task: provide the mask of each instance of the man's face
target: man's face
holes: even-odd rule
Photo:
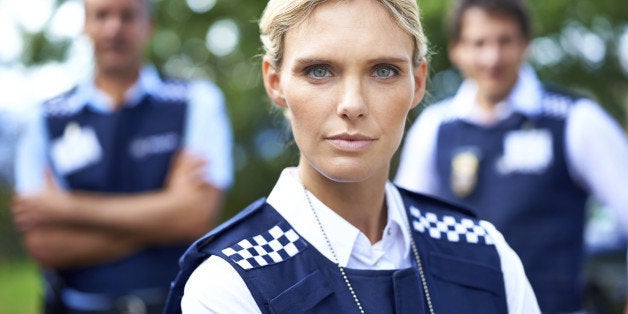
[[[481,100],[495,104],[506,98],[517,81],[519,68],[524,59],[528,43],[515,19],[505,15],[492,15],[479,8],[470,8],[463,14],[460,40],[450,46],[450,57],[452,61],[463,73],[466,77],[475,81],[478,86],[478,96]]]
[[[143,61],[144,48],[151,36],[152,26],[146,0],[85,0],[85,33],[93,40],[96,62],[99,70],[105,72],[112,73],[136,70],[140,67]]]

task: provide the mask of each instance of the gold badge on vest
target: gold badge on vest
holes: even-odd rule
[[[459,152],[453,156],[451,163],[451,187],[454,194],[461,198],[466,197],[472,193],[476,186],[478,178],[479,164],[479,158],[477,153],[471,149],[467,149]]]

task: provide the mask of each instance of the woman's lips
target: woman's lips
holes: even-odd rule
[[[353,135],[345,134],[341,134],[326,138],[326,140],[338,149],[348,151],[357,151],[365,149],[373,143],[374,139],[370,137],[362,135],[357,134]]]

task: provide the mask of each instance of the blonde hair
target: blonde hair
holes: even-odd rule
[[[284,46],[284,39],[285,35],[290,28],[302,22],[317,6],[331,0],[270,0],[267,5],[263,13],[259,23],[260,31],[260,38],[264,49],[265,55],[271,60],[273,65],[279,68],[283,60]],[[419,9],[415,0],[370,0],[380,2],[388,11],[391,17],[401,29],[408,33],[413,39],[414,45],[413,62],[414,66],[418,66],[421,62],[425,61],[427,53],[427,39],[424,34],[420,18]]]

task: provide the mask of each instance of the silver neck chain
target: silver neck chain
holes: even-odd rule
[[[307,202],[314,215],[322,234],[340,272],[342,277],[352,296],[361,314],[365,314],[365,312],[358,297],[347,276],[343,266],[341,266],[339,260],[322,224],[309,196],[308,192],[304,185],[302,185]],[[430,314],[434,314],[434,312],[430,296],[419,253],[413,238],[411,230],[410,231],[410,241],[413,254],[416,260],[423,289],[429,309]]]

